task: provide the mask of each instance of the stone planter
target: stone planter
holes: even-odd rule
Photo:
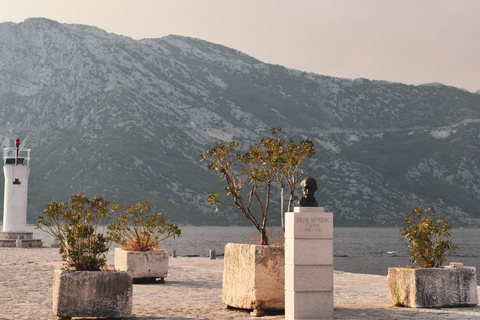
[[[257,313],[261,313],[265,310],[283,310],[285,307],[285,299],[284,246],[267,246],[243,244],[230,243],[225,246],[224,266],[222,296],[222,302],[229,307],[253,310]]]
[[[53,297],[53,312],[55,316],[66,319],[73,317],[94,317],[117,318],[131,317],[132,313],[132,280],[131,273],[127,272],[105,271],[72,271],[54,270]]]
[[[150,251],[127,251],[120,248],[115,248],[115,269],[121,271],[131,271],[133,279],[154,279],[159,278],[162,280],[168,275],[169,259],[167,251],[158,251],[154,250]]]
[[[389,293],[390,299],[394,304],[408,307],[417,308],[456,307],[467,306],[474,306],[478,304],[478,299],[476,275],[476,271],[474,267],[444,267],[440,268],[389,268],[388,273]]]

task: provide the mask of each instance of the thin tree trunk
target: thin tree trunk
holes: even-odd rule
[[[284,212],[284,188],[282,185],[281,192],[281,226],[284,233],[285,231],[285,227]]]
[[[261,238],[261,245],[268,245],[269,243],[269,242],[267,234],[267,230],[265,226],[260,230]]]

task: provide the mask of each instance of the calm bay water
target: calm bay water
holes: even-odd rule
[[[399,239],[401,235],[399,230],[394,228],[334,228],[334,269],[348,272],[384,275],[388,274],[388,267],[402,267],[410,265],[407,250]],[[208,227],[181,226],[182,235],[174,239],[168,239],[163,242],[163,248],[169,251],[176,250],[178,256],[192,256],[209,257],[209,250],[215,250],[217,256],[223,256],[225,244],[230,242],[245,243],[250,243],[257,232],[253,227],[240,227],[234,226],[228,227],[206,226]],[[460,245],[456,255],[450,256],[445,266],[451,262],[461,262],[466,266],[473,266],[477,268],[477,278],[480,268],[480,229],[453,229],[452,234],[453,241]],[[45,245],[53,244],[53,239],[47,234],[40,230],[33,230],[33,226],[28,228],[34,231],[34,237],[43,239]],[[273,231],[274,235],[279,233]]]

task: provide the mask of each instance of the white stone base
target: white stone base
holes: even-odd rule
[[[297,292],[285,291],[285,319],[293,319],[297,320],[306,319],[314,320],[333,319],[334,302],[333,299],[333,292]]]
[[[167,251],[154,251],[156,250],[141,252],[143,251],[127,251],[120,248],[115,248],[115,269],[121,271],[131,271],[133,279],[148,278],[159,278],[163,279],[168,276],[169,258]]]
[[[54,270],[53,297],[53,314],[58,317],[63,317],[67,318],[76,317],[94,317],[117,318],[131,317],[132,313],[132,297],[133,289],[131,273],[127,272],[105,271],[72,271]]]
[[[235,308],[254,310],[283,310],[285,306],[284,263],[284,246],[268,246],[230,243],[225,246],[224,266],[222,296],[222,302],[226,305]]]
[[[316,320],[333,319],[333,228],[333,213],[325,212],[322,207],[295,207],[293,212],[286,212],[285,218],[285,320]]]
[[[285,260],[291,264],[302,265],[333,265],[333,239],[293,239],[285,238]]]
[[[333,265],[326,265],[322,266],[318,265],[285,265],[285,274],[288,275],[285,279],[285,290],[295,292],[310,292],[314,291],[319,292],[333,292]]]
[[[476,271],[475,267],[467,267],[455,268],[446,267],[442,268],[388,268],[388,274],[389,292],[390,300],[396,305],[401,305],[414,308],[428,308],[449,307],[476,306],[478,302]]]

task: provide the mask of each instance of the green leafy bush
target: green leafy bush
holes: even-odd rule
[[[109,238],[98,232],[99,228],[102,228],[109,223],[110,217],[108,206],[109,202],[100,197],[96,197],[91,201],[84,195],[75,195],[70,198],[70,203],[53,201],[46,205],[42,215],[38,217],[38,223],[36,228],[44,231],[53,236],[58,242],[60,246],[60,253],[67,269],[72,269],[76,271],[98,271],[105,266],[107,262],[106,255],[111,243]]]
[[[426,210],[422,207],[417,207],[410,213],[406,213],[405,222],[407,226],[401,229],[402,238],[401,239],[409,250],[410,262],[416,263],[423,268],[436,268],[441,267],[451,253],[455,253],[458,245],[452,243],[450,231],[452,228],[445,220],[445,216],[438,216],[436,225],[429,215],[435,213],[433,206]]]
[[[120,244],[123,249],[130,251],[148,251],[158,249],[160,242],[172,236],[180,236],[181,231],[176,224],[165,222],[165,215],[155,212],[150,214],[150,206],[146,200],[133,206],[124,206],[112,205],[112,210],[114,213],[114,219],[108,227],[108,233],[112,240]]]

